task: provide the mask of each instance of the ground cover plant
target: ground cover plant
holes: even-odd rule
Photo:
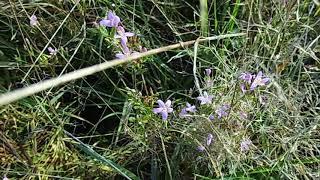
[[[0,105],[0,177],[4,179],[270,179],[320,179],[319,105],[320,77],[320,4],[318,0],[248,0],[206,1],[166,0],[162,1],[148,0],[116,1],[102,0],[71,1],[37,0],[1,0],[0,6],[0,100],[8,92],[64,75],[73,71],[115,59],[120,60],[173,44],[180,43],[181,47],[143,57],[64,84],[5,105]],[[234,34],[213,40],[197,41],[190,46],[184,46],[183,42],[202,38]]]

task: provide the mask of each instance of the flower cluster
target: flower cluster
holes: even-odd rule
[[[117,53],[115,56],[119,59],[121,59],[127,57],[131,55],[135,55],[139,53],[139,52],[134,51],[130,50],[130,49],[127,44],[128,40],[128,37],[131,37],[135,35],[134,33],[130,32],[126,32],[123,26],[122,25],[120,17],[111,11],[109,11],[107,17],[107,18],[102,19],[99,23],[100,26],[111,28],[116,28],[116,34],[114,38],[116,39],[120,39],[120,44],[122,52]]]
[[[243,88],[242,89],[244,93],[249,90],[253,91],[259,86],[265,86],[270,80],[269,78],[264,76],[261,71],[256,74],[247,73],[242,73],[240,77],[243,82],[242,84]],[[172,103],[171,100],[167,100],[165,103],[161,100],[157,100],[159,107],[153,109],[153,112],[162,116],[162,120],[166,121],[168,118],[170,113],[173,113]],[[222,104],[216,108],[208,117],[209,120],[212,121],[216,119],[220,119],[224,118],[228,116],[230,112],[230,104]],[[206,91],[205,91],[196,98],[200,103],[201,106],[206,105],[206,109],[213,102],[214,96],[210,94]],[[197,106],[193,105],[186,101],[186,105],[180,110],[179,116],[182,118],[186,117],[189,115],[191,115],[197,111]],[[212,144],[214,136],[210,133],[208,133],[204,145],[197,146],[197,150],[201,152],[203,151]],[[253,142],[249,139],[245,139],[240,142],[240,151],[245,152],[249,150]],[[248,118],[248,114],[244,111],[240,111],[238,115],[240,119],[244,120]],[[212,74],[211,69],[205,69],[205,74],[207,78]]]
[[[229,114],[228,113],[227,111],[230,109],[230,105],[226,104],[220,107],[216,110],[216,113],[219,119],[223,118],[221,117],[225,117]]]
[[[247,72],[241,74],[239,78],[244,81],[240,85],[240,87],[243,93],[247,92],[248,90],[252,91],[256,89],[259,86],[265,86],[270,80],[270,78],[265,77],[261,71],[259,71],[257,75],[252,74]]]
[[[187,102],[186,105],[186,107],[182,109],[179,115],[181,116],[179,117],[186,117],[184,116],[188,115],[189,112],[192,113],[196,112],[196,107],[195,106],[190,104],[190,103]]]
[[[157,100],[159,108],[154,108],[153,111],[156,114],[161,114],[163,120],[167,120],[168,116],[168,113],[172,113],[173,112],[173,108],[171,108],[171,100],[167,100],[165,104],[162,100]],[[179,115],[181,116],[179,117],[184,117],[189,114],[187,113],[192,113],[196,112],[196,106],[191,104],[187,102],[185,107],[183,108],[182,109]],[[204,92],[204,95],[202,96],[197,97],[197,99],[201,101],[201,105],[212,103],[213,96],[208,94],[207,92]]]
[[[206,146],[208,146],[208,148],[211,144],[213,140],[213,136],[210,132],[207,136],[206,141]],[[201,145],[200,144],[197,148],[197,150],[201,152],[205,150],[205,146]]]
[[[252,141],[249,139],[245,139],[241,141],[243,142],[240,143],[240,148],[241,152],[245,152],[249,150],[251,145],[252,145]]]
[[[33,14],[29,19],[30,21],[30,26],[33,27],[38,26],[39,24],[39,22],[37,16]],[[57,54],[58,52],[59,51],[55,48],[49,47],[47,49],[50,55],[53,56]]]

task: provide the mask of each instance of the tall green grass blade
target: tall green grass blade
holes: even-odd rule
[[[85,144],[77,138],[75,137],[70,133],[66,131],[64,131],[65,133],[77,142],[79,143],[78,146],[81,149],[88,155],[102,163],[108,166],[110,166],[117,172],[127,179],[133,180],[137,180],[139,179],[135,174],[128,170],[124,168],[110,160],[107,159],[99,154],[86,144]]]
[[[209,27],[208,20],[208,4],[207,0],[200,0],[200,14],[201,30],[201,35],[205,37],[209,36],[208,25]]]

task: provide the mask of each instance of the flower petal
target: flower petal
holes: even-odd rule
[[[153,112],[157,114],[163,111],[163,108],[155,108],[154,107]]]
[[[171,107],[171,100],[167,100],[165,104],[167,108]]]
[[[168,116],[168,113],[166,111],[162,111],[161,113],[162,117],[162,120],[167,120]]]
[[[246,88],[244,84],[241,84],[240,87],[242,92],[245,93],[246,92]]]
[[[113,23],[114,27],[117,27],[119,24],[121,20],[120,19],[118,16],[115,16],[114,20],[113,18]]]
[[[183,116],[187,115],[187,112],[185,108],[183,108],[179,114],[180,117],[184,117]]]
[[[48,47],[47,50],[51,53],[55,51],[52,47]]]
[[[205,150],[205,147],[201,145],[197,147],[197,150],[201,152]]]
[[[135,35],[134,33],[130,32],[126,32],[123,34],[127,37],[131,37]]]
[[[212,134],[208,134],[206,143],[208,147],[212,142],[213,136]]]
[[[115,16],[115,14],[111,11],[109,11],[107,16],[108,20],[110,20],[114,18]]]
[[[165,105],[163,101],[162,100],[158,100],[157,102],[159,106],[159,107],[164,108],[165,108]]]
[[[198,96],[200,97],[197,97],[197,100],[201,101],[201,103],[205,101],[207,99],[202,96]]]
[[[208,76],[210,76],[212,71],[211,68],[207,68],[209,69],[205,69],[205,74]]]
[[[122,53],[117,53],[115,56],[119,59],[121,59],[125,57],[126,56]]]
[[[261,78],[263,75],[262,71],[259,71],[256,77],[256,79],[259,78]]]
[[[99,24],[100,26],[109,27],[111,23],[111,21],[106,19],[104,19],[100,21]]]
[[[255,81],[251,84],[250,89],[252,92],[258,85]]]
[[[119,38],[121,38],[120,42],[121,40],[121,44],[124,48],[124,46],[128,46],[127,45],[128,40],[126,36],[122,36]]]
[[[122,26],[118,26],[117,29],[117,31],[120,36],[124,36],[125,32],[124,28]]]
[[[263,81],[262,82],[265,84],[267,84],[270,80],[270,78],[265,78],[261,80]]]
[[[37,19],[36,15],[33,14],[30,18],[30,20],[37,21]]]
[[[36,26],[38,23],[37,17],[34,15],[33,14],[30,18],[30,25],[32,26]]]
[[[139,55],[140,53],[135,51],[134,52],[133,51],[131,55]]]

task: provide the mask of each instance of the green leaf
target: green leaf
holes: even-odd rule
[[[137,180],[139,179],[135,174],[128,170],[124,168],[110,160],[107,159],[99,154],[86,144],[85,144],[77,138],[75,137],[70,133],[66,131],[64,131],[65,133],[77,142],[80,144],[77,144],[79,148],[83,150],[86,154],[94,158],[105,165],[112,167],[112,168],[120,174],[127,179],[133,180]]]

